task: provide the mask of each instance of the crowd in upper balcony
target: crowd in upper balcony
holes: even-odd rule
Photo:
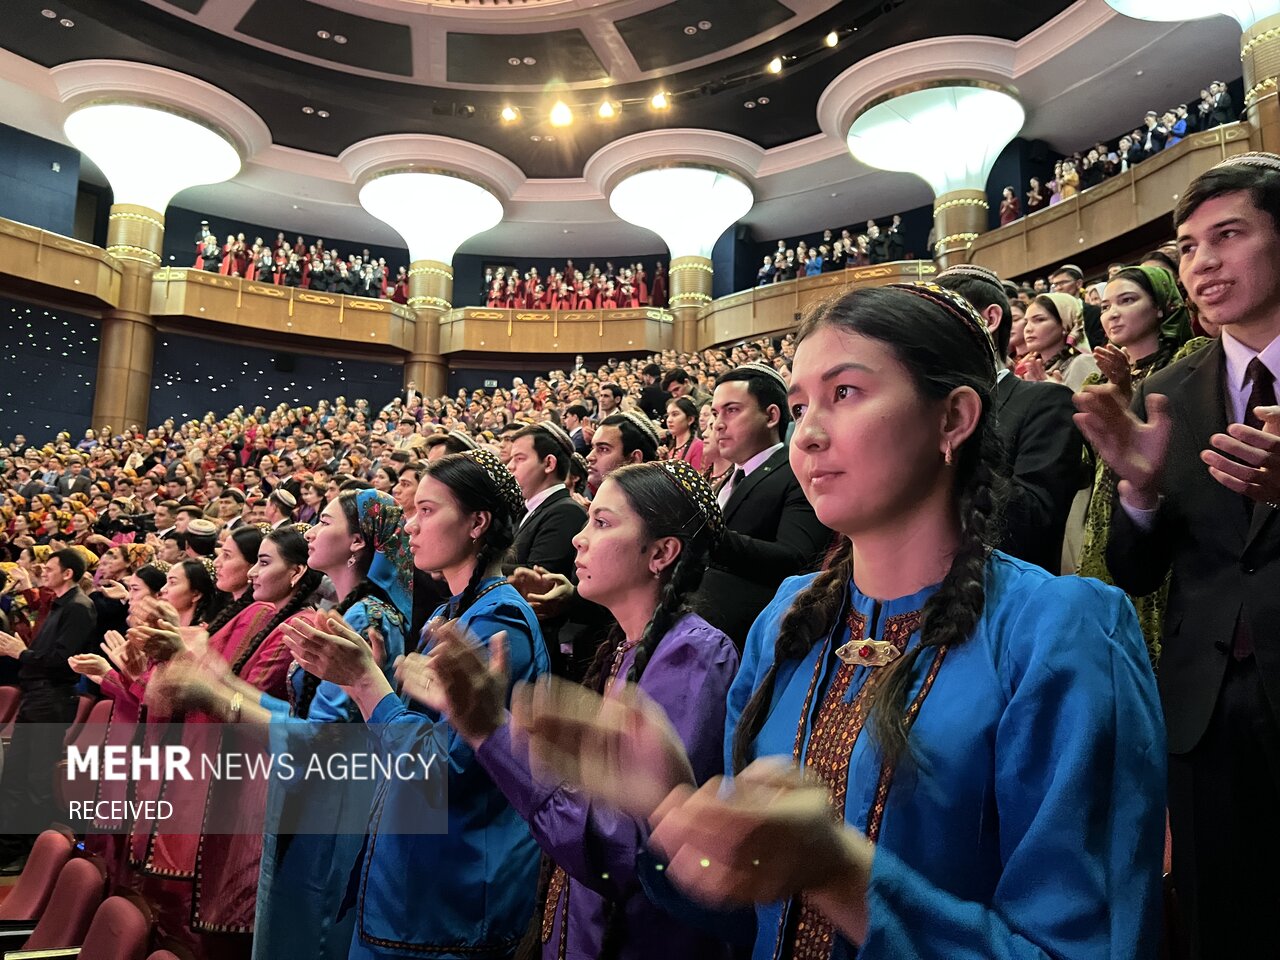
[[[655,307],[664,308],[668,305],[668,282],[665,262],[656,262],[650,275],[641,262],[635,262],[618,267],[611,261],[605,261],[603,268],[592,261],[582,270],[570,258],[563,268],[550,267],[544,277],[535,266],[522,271],[514,266],[486,267],[481,299],[487,306],[506,309],[579,310]]]

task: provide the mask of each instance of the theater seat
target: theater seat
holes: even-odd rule
[[[103,901],[94,914],[92,922],[83,942],[80,955],[90,960],[143,960],[151,932],[151,921],[136,904],[121,896],[112,896]]]
[[[106,703],[109,709],[113,701],[82,694],[78,698],[76,715],[64,738],[64,745],[70,744],[78,737],[84,726],[89,719],[97,704]]]
[[[78,946],[82,944],[105,893],[106,877],[100,863],[88,858],[72,858],[63,866],[48,902],[33,932],[23,945],[22,950],[43,950]]]
[[[74,744],[83,751],[104,741],[114,704],[111,699],[103,699],[90,703],[88,710],[77,727],[72,728],[64,742],[64,746],[68,747]],[[64,759],[57,764],[54,777],[54,787],[59,809],[69,810],[71,802],[86,802],[95,799],[97,783],[84,774],[75,780],[67,780],[68,761]],[[86,706],[82,697],[81,708]]]
[[[20,698],[20,691],[17,686],[0,686],[0,737],[7,739],[11,738],[12,732],[12,726],[17,714]]]
[[[62,869],[72,855],[72,839],[56,830],[46,830],[37,838],[24,868],[14,888],[0,906],[0,921],[8,925],[26,921],[33,928],[46,906]]]

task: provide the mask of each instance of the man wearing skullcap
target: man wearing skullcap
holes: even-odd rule
[[[273,530],[293,522],[294,513],[297,506],[296,498],[289,491],[281,489],[273,492],[266,500],[266,520],[271,526]]]
[[[1111,384],[1089,387],[1076,396],[1077,423],[1119,481],[1105,559],[1116,584],[1134,596],[1148,595],[1168,583],[1158,680],[1168,733],[1170,814],[1174,883],[1197,957],[1259,957],[1276,955],[1275,906],[1280,900],[1280,817],[1280,722],[1280,520],[1280,415],[1275,386],[1280,367],[1280,155],[1246,152],[1229,158],[1197,177],[1181,195],[1175,213],[1182,282],[1203,319],[1222,329],[1219,340],[1145,378],[1135,389],[1130,411],[1121,392]]]

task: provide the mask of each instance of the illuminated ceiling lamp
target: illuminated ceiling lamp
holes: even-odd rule
[[[111,426],[118,431],[131,424],[147,424],[156,330],[151,314],[151,281],[162,258],[165,211],[172,198],[187,187],[224,182],[239,173],[242,158],[230,139],[205,122],[170,109],[139,102],[96,101],[74,108],[63,127],[68,140],[97,165],[114,191],[108,220],[107,252],[119,261],[124,278],[119,302],[101,316],[98,370],[94,390],[92,419],[93,427]]]
[[[741,178],[720,169],[690,165],[674,165],[632,173],[619,182],[609,194],[610,208],[623,220],[655,232],[666,242],[671,258],[669,272],[670,305],[675,318],[675,349],[693,351],[698,310],[711,301],[712,276],[711,251],[719,236],[751,210],[755,199],[751,189]]]
[[[1206,3],[1201,0],[1105,0],[1109,5],[1118,12],[1131,18],[1162,22],[1179,22],[1206,18],[1218,15],[1230,16],[1240,24],[1242,30],[1247,31],[1265,19],[1280,14],[1280,3],[1275,0],[1219,0],[1213,3]]]
[[[73,110],[63,126],[69,141],[96,164],[110,184],[114,196],[107,249],[123,259],[138,259],[159,266],[163,232],[163,213],[174,195],[189,187],[223,182],[234,177],[241,168],[241,157],[230,139],[207,123],[168,108],[133,102],[90,102]]]
[[[405,240],[410,256],[408,303],[417,317],[413,351],[405,364],[405,382],[412,381],[429,396],[445,393],[447,367],[440,353],[439,316],[452,308],[453,256],[465,241],[498,225],[504,214],[502,203],[490,190],[459,175],[443,171],[393,169],[372,177],[359,188],[359,201],[366,211],[392,228]]]
[[[572,109],[561,100],[557,100],[550,110],[549,116],[549,120],[552,126],[559,127],[565,127],[571,125],[574,119]]]
[[[1137,19],[1165,22],[1202,19],[1217,15],[1226,15],[1236,20],[1242,29],[1241,50],[1245,90],[1244,104],[1250,122],[1258,133],[1255,145],[1272,152],[1280,152],[1280,22],[1280,0],[1221,0],[1211,5],[1188,0],[1106,0],[1119,13]]]
[[[967,80],[949,80],[885,95],[863,110],[854,121],[846,139],[852,156],[873,167],[916,174],[928,183],[935,193],[936,257],[944,267],[949,257],[964,250],[987,226],[988,210],[985,189],[994,162],[1002,150],[1020,132],[1026,115],[1017,98],[993,84]]]

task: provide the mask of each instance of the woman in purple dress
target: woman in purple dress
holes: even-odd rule
[[[675,460],[625,466],[606,477],[592,502],[586,527],[576,536],[578,588],[583,597],[608,608],[617,625],[599,649],[583,683],[608,697],[645,696],[649,706],[662,712],[687,749],[693,776],[700,783],[718,770],[725,720],[725,695],[737,670],[738,654],[729,638],[686,607],[724,525],[712,488],[687,462]],[[648,836],[644,825],[530,769],[527,750],[512,745],[506,707],[505,657],[497,646],[488,665],[458,632],[445,629],[429,656],[409,655],[400,672],[404,693],[443,713],[474,750],[481,765],[529,825],[544,854],[537,909],[518,958],[540,956],[545,960],[595,960],[600,957],[675,960],[711,960],[728,952],[720,941],[671,917],[647,899],[636,877],[636,857]],[[637,685],[642,694],[625,693],[628,683]]]

